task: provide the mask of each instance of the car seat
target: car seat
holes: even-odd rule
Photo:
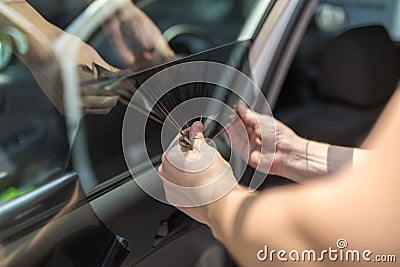
[[[335,39],[328,47],[322,56],[319,75],[317,79],[317,96],[312,102],[291,108],[277,114],[277,118],[295,130],[298,134],[307,138],[339,145],[356,146],[361,144],[379,116],[385,105],[395,90],[400,73],[399,55],[393,42],[383,26],[367,26],[346,31]]]

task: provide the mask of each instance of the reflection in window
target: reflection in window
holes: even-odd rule
[[[88,43],[93,46],[108,63],[124,69],[121,73],[130,76],[129,81],[138,86],[158,71],[164,68],[162,65],[158,68],[154,66],[162,64],[163,60],[152,62],[134,61],[142,56],[144,44],[152,47],[152,42],[159,31],[161,36],[173,53],[172,57],[161,58],[166,62],[180,62],[198,60],[209,60],[234,65],[239,62],[235,67],[241,68],[242,60],[245,54],[241,53],[233,62],[231,57],[235,51],[247,51],[248,46],[247,42],[229,45],[216,49],[215,52],[204,52],[216,47],[230,43],[235,42],[255,1],[231,0],[219,0],[215,1],[203,0],[190,1],[182,0],[157,0],[138,2],[138,5],[157,27],[147,26],[141,27],[140,35],[136,32],[131,32],[132,47],[139,44],[139,48],[134,51],[141,56],[135,56],[132,65],[126,65],[127,61],[121,58],[121,52],[110,37],[110,25],[103,25],[89,38]],[[86,115],[84,122],[79,130],[78,135],[86,140],[89,157],[89,163],[99,184],[117,176],[128,171],[122,151],[122,124],[126,109],[126,104],[136,89],[120,85],[119,93],[117,86],[112,89],[120,96],[118,103],[106,116],[98,116],[91,114]],[[149,119],[145,136],[148,151],[128,151],[136,161],[139,169],[145,157],[149,156],[157,161],[162,153],[159,135],[161,125]],[[127,27],[124,12],[117,12],[105,23],[116,23],[113,27],[121,30],[121,26]],[[152,49],[144,58],[152,60]],[[128,32],[133,29],[122,28]],[[200,52],[204,53],[189,57]]]

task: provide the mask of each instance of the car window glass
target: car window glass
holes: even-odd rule
[[[134,1],[139,16],[147,16],[152,26],[135,25],[131,30],[126,28],[133,18],[123,7],[110,14],[85,38],[75,38],[61,31],[70,31],[70,27],[84,15],[89,22],[93,23],[88,6],[94,1],[72,0],[51,1],[42,0],[36,1],[18,2],[18,5],[31,5],[36,16],[31,22],[29,16],[18,11],[11,24],[3,8],[0,13],[0,119],[1,123],[0,140],[0,205],[17,198],[59,177],[67,172],[78,170],[71,159],[80,161],[85,170],[78,173],[86,190],[90,190],[108,180],[119,176],[127,171],[121,147],[121,135],[122,121],[126,107],[119,99],[95,86],[90,86],[90,81],[107,79],[108,72],[103,69],[105,65],[112,67],[112,72],[139,73],[163,64],[180,59],[224,45],[235,42],[256,0],[150,0]],[[54,53],[55,43],[66,36],[72,40],[74,44],[78,44],[81,53],[74,64],[83,87],[79,89],[80,99],[72,110],[82,110],[83,118],[76,132],[69,133],[67,108],[64,104],[69,102],[70,89],[64,90],[64,82],[60,77],[63,68]],[[236,45],[221,49],[211,55],[207,54],[198,58],[204,60],[227,61]],[[146,136],[149,153],[156,158],[160,156],[159,145],[150,131]],[[124,58],[123,49],[115,35],[116,29],[121,33],[126,45],[130,45],[134,53],[133,58]],[[41,27],[42,18],[56,26],[56,34],[50,37]],[[162,45],[170,48],[165,50],[154,44],[142,40],[159,35]],[[104,64],[92,64],[85,61],[93,56],[104,59]],[[29,62],[21,59],[25,53],[34,59]],[[167,52],[161,55],[152,53],[159,49]],[[72,149],[68,143],[68,136],[73,142]],[[81,152],[75,154],[77,147],[83,148]],[[150,129],[158,130],[157,126],[149,125]],[[105,1],[111,6],[114,1]],[[142,152],[135,151],[136,155],[140,156]],[[112,108],[107,107],[111,102]]]
[[[142,57],[143,50],[147,44],[157,52],[158,47],[152,47],[151,43],[142,43],[135,29],[126,29],[126,22],[113,24],[115,19],[127,18],[120,10],[111,15],[102,26],[89,37],[88,41],[106,61],[134,78],[127,79],[126,84],[120,84],[115,88],[120,88],[118,102],[110,110],[105,110],[104,114],[96,114],[96,110],[87,108],[85,117],[77,133],[77,140],[73,147],[73,151],[80,149],[85,146],[87,150],[87,157],[78,161],[85,161],[90,170],[86,173],[89,180],[93,181],[89,187],[93,187],[114,179],[121,179],[121,175],[127,175],[128,171],[122,151],[122,130],[124,115],[130,98],[134,91],[125,88],[136,87],[158,71],[162,69],[163,64],[180,60],[208,60],[226,63],[238,45],[243,47],[245,52],[247,44],[235,44],[255,1],[231,0],[198,0],[194,1],[174,0],[157,0],[153,1],[137,1],[137,7],[153,21],[156,27],[152,28],[145,26],[141,28],[145,32],[140,32],[140,37],[152,37],[159,35],[172,52],[172,57],[163,58],[150,53]],[[138,171],[147,154],[157,162],[161,155],[160,135],[161,126],[149,119],[145,136],[147,151],[134,150],[129,152],[138,164]],[[111,37],[110,29],[115,29],[123,31],[127,30],[132,36],[132,45],[137,47],[136,54],[130,65],[121,58],[121,54]],[[96,72],[101,76],[110,74],[99,67]],[[206,52],[211,50],[216,49],[216,52]],[[75,152],[72,157],[81,153]],[[162,67],[157,69],[157,65]]]
[[[62,88],[53,55],[48,48],[48,40],[34,24],[28,23],[16,13],[9,10],[5,5],[0,10],[0,130],[0,206],[30,192],[55,179],[64,173],[69,153],[65,120],[61,106],[62,100]],[[49,51],[39,55],[38,51]],[[43,38],[33,38],[34,35]]]
[[[146,0],[142,1],[137,1],[137,5],[151,20],[159,30],[163,37],[174,52],[174,57],[168,58],[171,60],[195,54],[236,40],[239,33],[256,1],[252,0],[195,0],[191,1],[183,0],[155,0],[149,1]],[[151,66],[157,65],[161,61],[155,61],[150,64],[142,63],[136,58],[136,62],[122,59],[123,55],[120,46],[115,47],[115,42],[106,37],[110,36],[110,27],[106,26],[101,29],[88,41],[99,53],[106,61],[115,66],[121,68],[132,67],[136,70],[141,70]],[[136,39],[136,32],[125,28],[125,33],[123,28],[116,26],[117,29],[130,40],[132,46],[138,46],[142,45],[141,41]],[[145,27],[137,34],[154,34],[151,27]],[[154,48],[152,43],[146,43],[147,47],[151,49]],[[124,15],[116,13],[116,17],[123,17]],[[122,23],[127,23],[128,19]],[[139,28],[144,25],[138,25]]]

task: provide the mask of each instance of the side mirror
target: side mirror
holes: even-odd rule
[[[345,25],[347,19],[346,12],[344,8],[340,6],[326,3],[321,3],[318,7],[315,14],[315,21],[318,28],[320,30],[323,32],[334,32],[342,29]]]

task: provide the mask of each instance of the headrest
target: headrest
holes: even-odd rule
[[[370,107],[384,104],[391,96],[396,86],[400,73],[399,55],[393,42],[390,38],[386,30],[381,26],[369,26],[350,30],[340,35],[331,45],[322,58],[318,86],[319,93],[324,97],[352,105],[362,107]]]

